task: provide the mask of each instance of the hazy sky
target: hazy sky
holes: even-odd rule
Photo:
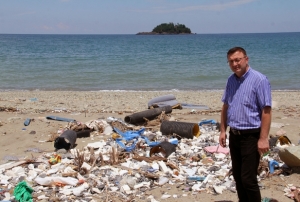
[[[300,0],[0,0],[0,33],[17,34],[134,34],[144,31],[150,31],[157,25],[170,22],[184,24],[191,29],[192,33],[246,33],[269,32],[300,32]]]

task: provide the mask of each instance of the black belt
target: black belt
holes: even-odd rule
[[[256,128],[254,129],[239,130],[235,129],[230,129],[230,133],[231,132],[235,135],[243,135],[247,134],[260,133],[261,128],[260,130],[260,128]]]

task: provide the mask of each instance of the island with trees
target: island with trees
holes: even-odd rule
[[[140,32],[136,34],[139,35],[165,35],[182,34],[192,34],[191,30],[183,24],[176,23],[178,24],[170,23],[162,23],[154,28],[151,32]]]

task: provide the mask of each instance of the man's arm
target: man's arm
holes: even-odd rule
[[[226,145],[226,141],[227,135],[226,137],[227,121],[227,114],[228,106],[227,104],[223,104],[222,110],[221,113],[221,118],[220,129],[219,144],[223,147],[227,146]]]
[[[268,138],[270,129],[271,121],[271,107],[269,106],[265,107],[264,107],[262,111],[261,125],[261,129],[260,136],[258,143],[258,150],[260,154],[262,154],[268,151],[269,151],[269,143]]]

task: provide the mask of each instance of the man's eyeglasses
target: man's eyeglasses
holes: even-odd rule
[[[241,58],[237,58],[233,60],[228,60],[227,62],[228,64],[232,64],[236,63],[239,64],[240,63],[242,59],[246,58],[247,57],[245,56]]]

